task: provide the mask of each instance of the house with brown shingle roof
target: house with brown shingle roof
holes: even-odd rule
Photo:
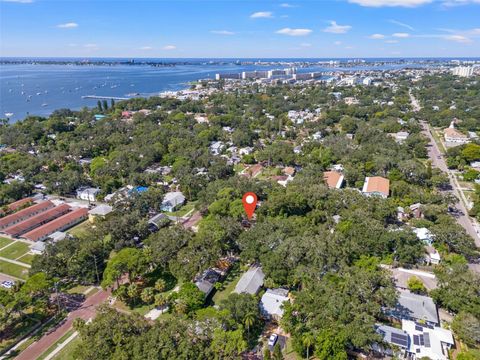
[[[389,195],[389,180],[382,177],[377,176],[373,177],[366,177],[363,187],[362,194],[369,196],[380,196],[386,199]]]
[[[344,179],[344,177],[342,173],[335,171],[327,171],[323,173],[323,179],[326,184],[330,189],[334,189],[334,188],[338,189],[342,186]]]

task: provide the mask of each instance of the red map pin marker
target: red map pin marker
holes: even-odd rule
[[[256,208],[257,201],[257,197],[255,193],[251,192],[246,192],[243,196],[242,200],[245,211],[249,220],[250,220],[253,215]]]

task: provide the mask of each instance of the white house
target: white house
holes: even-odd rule
[[[93,188],[83,187],[76,190],[76,195],[79,199],[87,201],[95,201],[97,200],[97,196],[100,192],[100,188]]]
[[[434,237],[430,230],[424,227],[422,228],[413,228],[413,232],[416,234],[417,238],[423,242],[428,245],[430,245],[433,243],[433,239]]]
[[[251,147],[243,147],[238,150],[239,155],[248,155],[252,153],[254,149]]]
[[[284,312],[283,308],[283,304],[289,300],[288,295],[288,290],[279,288],[277,289],[267,289],[261,299],[260,306],[261,311],[264,316],[272,318],[278,320],[282,317]]]
[[[430,246],[425,246],[426,255],[425,258],[427,262],[433,264],[433,265],[437,265],[440,263],[441,259],[440,255],[436,249],[434,247]]]
[[[446,142],[460,144],[465,144],[470,142],[470,140],[467,135],[464,134],[452,127],[451,127],[444,129],[444,137]]]
[[[225,147],[224,143],[221,141],[215,141],[217,142],[213,142],[210,146],[210,152],[214,155],[218,155],[222,152]]]
[[[454,340],[451,331],[437,326],[423,326],[413,321],[407,320],[402,320],[402,330],[407,334],[409,338],[407,352],[412,355],[414,359],[428,358],[435,360],[449,360],[448,350],[454,345]]]
[[[183,205],[186,199],[182,192],[170,192],[166,194],[165,194],[161,207],[161,211],[172,212],[174,211]]]

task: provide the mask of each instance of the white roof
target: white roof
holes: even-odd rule
[[[413,228],[413,231],[416,235],[418,239],[423,240],[431,240],[433,236],[429,229],[422,227],[424,228]]]
[[[280,317],[283,316],[283,312],[282,306],[284,302],[289,301],[288,294],[288,290],[282,289],[268,289],[264,294],[261,299],[261,304],[260,304],[262,311],[269,315],[276,315]]]
[[[427,357],[434,360],[445,360],[449,359],[446,347],[454,344],[452,333],[448,330],[437,327],[426,327],[412,321],[402,320],[402,328],[409,336],[410,340],[408,350],[411,353],[415,354],[417,359],[424,357]]]
[[[104,216],[108,214],[113,211],[113,207],[105,204],[102,204],[97,206],[91,210],[89,212],[90,215],[95,215]]]
[[[175,206],[184,202],[185,201],[185,197],[182,192],[170,192],[165,194],[162,204],[166,204],[168,203],[172,205],[173,206]]]

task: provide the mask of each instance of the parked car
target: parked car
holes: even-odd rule
[[[7,281],[3,281],[0,285],[5,288],[7,289],[11,289],[15,284],[15,282],[13,281],[5,280]]]
[[[277,341],[278,337],[278,335],[277,334],[273,334],[269,337],[268,344],[268,345],[273,347]]]

